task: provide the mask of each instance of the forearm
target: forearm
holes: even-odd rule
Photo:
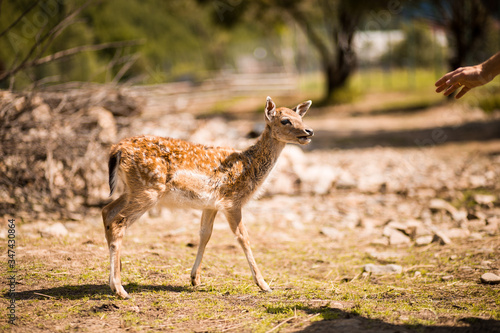
[[[485,80],[488,82],[490,81],[498,75],[500,74],[500,52],[498,52],[487,60],[481,64],[482,70],[482,74]]]

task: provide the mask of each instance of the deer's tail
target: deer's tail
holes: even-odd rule
[[[117,184],[117,172],[120,161],[121,156],[121,152],[120,150],[116,150],[110,154],[110,157],[108,163],[109,173],[109,177],[110,197],[113,194]]]

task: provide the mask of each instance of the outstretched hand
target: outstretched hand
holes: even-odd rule
[[[488,83],[493,77],[490,75],[485,75],[484,73],[482,64],[474,66],[462,67],[446,74],[435,83],[437,93],[444,91],[444,95],[447,96],[451,94],[461,87],[463,87],[454,98],[458,99],[465,95],[469,91],[473,88]]]

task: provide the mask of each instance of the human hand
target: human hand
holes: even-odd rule
[[[462,67],[446,74],[435,83],[437,93],[444,91],[444,95],[447,96],[451,94],[461,87],[463,87],[454,98],[459,99],[474,87],[480,86],[485,84],[492,80],[492,75],[485,75],[482,64],[474,66]]]

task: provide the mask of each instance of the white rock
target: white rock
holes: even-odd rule
[[[427,245],[431,243],[433,239],[433,235],[427,235],[425,236],[421,236],[416,238],[415,241],[415,245],[420,246],[422,246]]]
[[[402,266],[393,264],[385,265],[366,264],[364,267],[364,271],[369,272],[370,272],[377,275],[386,274],[393,274],[393,273],[397,274],[401,273],[403,269]]]
[[[454,228],[447,230],[447,232],[446,233],[449,238],[465,238],[469,237],[470,233],[471,232],[467,229],[463,228]]]
[[[442,245],[450,244],[451,242],[450,238],[443,232],[441,231],[436,230],[433,237],[432,242],[436,242]]]
[[[487,284],[499,284],[500,282],[500,276],[497,275],[492,273],[486,273],[482,275],[480,279],[482,283]]]
[[[475,201],[479,204],[484,205],[490,205],[496,201],[496,197],[495,195],[481,194],[475,194],[473,197]]]
[[[335,228],[331,227],[323,227],[320,232],[324,235],[332,239],[340,239],[344,237],[344,234]]]
[[[42,237],[57,237],[66,236],[68,235],[68,231],[65,226],[61,223],[57,222],[39,231],[41,232]]]

